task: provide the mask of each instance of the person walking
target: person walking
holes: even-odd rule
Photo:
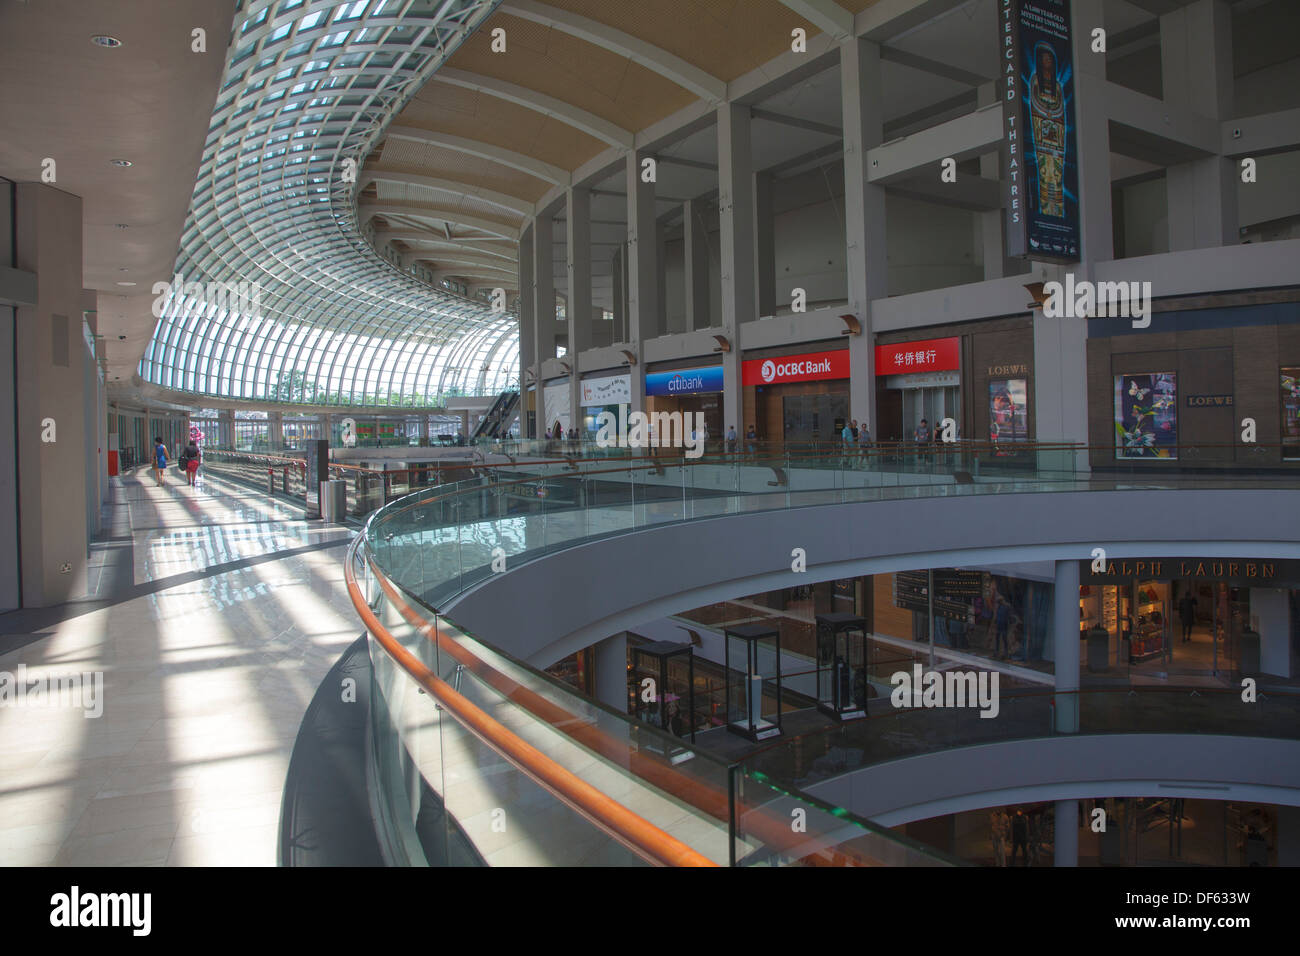
[[[862,462],[862,466],[864,470],[869,470],[871,464],[870,457],[870,452],[872,444],[870,431],[867,422],[864,420],[859,429],[858,439]]]
[[[182,451],[179,459],[185,471],[188,485],[192,486],[196,485],[196,478],[201,456],[200,451],[195,440],[191,439]]]
[[[1190,642],[1192,629],[1195,622],[1195,613],[1197,602],[1190,585],[1178,602],[1178,609],[1182,625],[1182,643]]]
[[[729,426],[726,435],[726,444],[728,454],[734,455],[737,449],[737,434],[734,426]]]
[[[748,427],[745,438],[747,443],[747,452],[751,457],[756,454],[757,446],[757,437],[755,428],[752,424]]]
[[[155,437],[154,458],[154,469],[156,481],[161,488],[165,483],[165,471],[169,456],[168,451],[161,437]]]
[[[1017,809],[1010,823],[1012,848],[1011,865],[1014,867],[1018,854],[1022,855],[1023,861],[1022,865],[1028,865],[1028,822],[1022,809]]]

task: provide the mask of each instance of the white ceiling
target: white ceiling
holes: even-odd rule
[[[107,344],[110,376],[128,382],[154,328],[151,285],[170,278],[223,68],[235,0],[0,0],[0,175],[18,181],[40,181],[43,158],[56,160],[57,187],[83,200],[83,287],[101,292],[99,330]],[[205,29],[207,53],[192,52],[192,30]],[[105,49],[90,42],[97,33],[123,41],[117,49]],[[112,166],[111,159],[129,159],[130,168]]]

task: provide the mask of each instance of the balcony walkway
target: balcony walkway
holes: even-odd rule
[[[351,530],[307,521],[291,505],[213,477],[190,489],[173,468],[160,489],[147,469],[110,480],[111,492],[78,599],[57,607],[0,614],[0,672],[16,675],[24,664],[28,683],[49,676],[102,672],[102,716],[87,718],[80,698],[74,706],[0,706],[0,865],[273,865],[286,770],[304,712],[333,662],[357,637],[359,627],[344,586],[341,558]]]

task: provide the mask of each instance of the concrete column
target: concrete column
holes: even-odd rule
[[[885,188],[868,183],[867,151],[883,143],[883,109],[880,46],[862,38],[851,38],[840,43],[843,122],[848,310],[861,322],[862,334],[850,337],[850,417],[869,424],[872,436],[879,435],[875,404],[874,339],[871,302],[888,296],[887,246]]]
[[[1250,615],[1257,620],[1256,626],[1260,636],[1260,668],[1263,673],[1288,678],[1292,676],[1290,672],[1290,614],[1288,592],[1284,589],[1251,587],[1250,592]]]
[[[709,283],[709,257],[706,222],[704,216],[704,203],[698,200],[688,200],[683,205],[684,251],[685,331],[704,329],[711,326]]]
[[[1229,119],[1233,106],[1232,14],[1227,0],[1197,0],[1160,17],[1161,61],[1165,103],[1219,120]],[[1169,167],[1166,176],[1170,252],[1238,243],[1236,163],[1221,155]]]
[[[594,645],[595,657],[594,670],[596,699],[622,713],[627,713],[627,644],[626,631],[620,633]]]
[[[323,413],[319,416],[320,426],[320,431],[319,438],[330,442],[331,447],[335,446],[333,435],[333,416],[327,413]]]
[[[533,227],[533,311],[535,326],[535,358],[538,364],[556,356],[555,328],[556,323],[554,271],[553,220],[550,215],[543,215],[536,218]]]
[[[1091,29],[1103,20],[1102,0],[1077,0],[1073,6],[1074,63],[1080,75],[1075,85],[1075,106],[1079,163],[1079,205],[1082,260],[1062,268],[1079,279],[1095,280],[1095,264],[1113,259],[1110,158],[1108,120],[1102,90],[1105,78],[1104,58],[1090,52]],[[1086,445],[1088,439],[1086,363],[1081,359],[1086,353],[1087,321],[1078,319],[1049,319],[1036,312],[1034,326],[1034,436],[1041,441],[1065,441]],[[1088,470],[1087,454],[1079,453],[1072,464],[1077,471]]]
[[[522,233],[518,246],[518,258],[520,274],[519,319],[519,377],[521,401],[521,437],[536,437],[535,432],[529,433],[526,404],[528,383],[538,381],[538,371],[536,357],[536,333],[533,303],[533,253],[532,248],[533,236],[531,227]]]
[[[1055,804],[1054,839],[1054,867],[1078,867],[1078,800],[1057,800]]]
[[[773,175],[768,172],[757,172],[754,177],[755,212],[754,217],[756,256],[756,300],[758,317],[770,317],[774,315],[778,303],[789,304],[790,289],[782,289],[779,296],[776,289],[773,197]]]
[[[614,252],[611,263],[612,295],[613,331],[612,329],[613,342],[628,342],[626,318],[626,309],[624,293],[625,286],[624,253],[624,248],[620,247]]]
[[[234,409],[219,410],[218,437],[218,446],[226,449],[233,449],[235,442]],[[148,420],[147,411],[145,417],[146,425]]]
[[[85,363],[91,360],[82,336],[82,199],[43,184],[23,183],[16,187],[15,267],[37,275],[36,303],[19,305],[16,311],[16,345],[13,361],[17,403],[17,440],[10,452],[17,460],[22,605],[26,607],[49,606],[67,601],[86,561],[88,542],[86,498],[93,463],[86,461]]]
[[[667,268],[667,233],[664,219],[656,216],[655,227],[655,240],[656,252],[655,256],[657,319],[655,330],[656,336],[669,334],[666,300],[667,292],[666,278]]]
[[[576,428],[580,426],[581,398],[579,359],[581,353],[591,348],[592,285],[590,204],[591,198],[589,188],[570,188],[566,196],[567,244],[567,275],[568,289],[567,316],[569,347],[567,357],[574,372],[570,376],[570,398],[571,420]]]
[[[1078,611],[1079,566],[1077,560],[1056,560],[1055,568],[1053,631],[1055,678],[1055,724],[1057,732],[1072,733],[1079,731],[1078,697],[1077,692],[1080,686],[1080,650]]]
[[[268,443],[271,450],[279,450],[284,448],[283,423],[283,413],[279,411],[269,411],[268,416]]]
[[[628,301],[629,340],[637,345],[660,334],[660,320],[657,231],[655,203],[655,183],[641,181],[641,162],[650,155],[641,151],[633,151],[628,154],[626,167],[628,231],[626,292]]]
[[[742,393],[740,324],[755,318],[757,313],[755,268],[756,264],[754,218],[751,123],[749,106],[724,102],[717,110],[721,271],[721,317],[722,333],[730,343],[730,351],[723,354],[723,427],[734,426],[738,435],[744,435],[746,428]]]

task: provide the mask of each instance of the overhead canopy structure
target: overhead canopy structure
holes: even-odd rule
[[[503,390],[513,376],[518,354],[517,317],[415,279],[385,260],[360,236],[352,205],[358,169],[389,120],[456,47],[492,12],[498,0],[360,0],[324,3],[301,0],[240,0],[236,8],[233,37],[170,287],[155,286],[154,312],[161,318],[140,365],[140,377],[159,386],[224,398],[354,405],[428,405],[450,394],[480,394]]]

